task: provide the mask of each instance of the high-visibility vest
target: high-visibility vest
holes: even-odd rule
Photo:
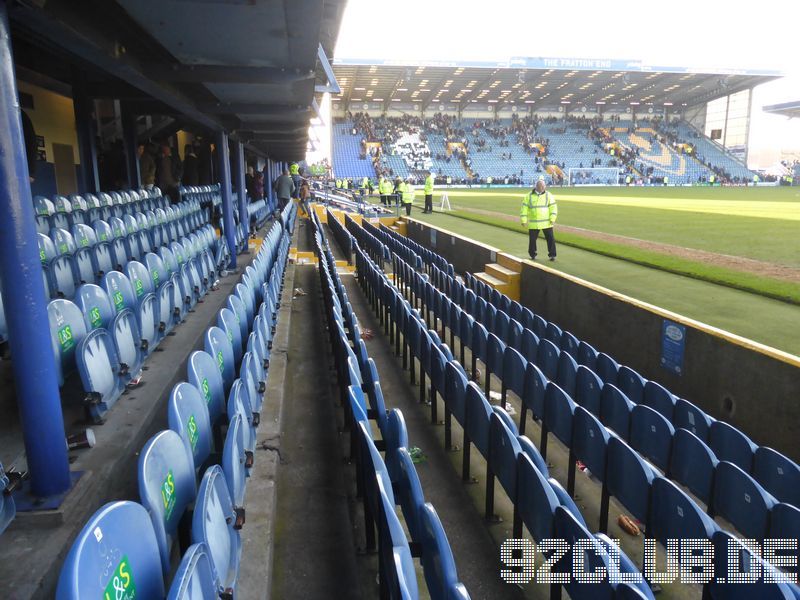
[[[335,184],[337,189],[341,189],[342,185],[342,181],[339,179],[337,179]]]
[[[402,185],[401,191],[402,195],[402,202],[405,206],[405,204],[412,204],[414,200],[415,194],[415,189],[413,185],[409,183],[405,183],[400,185]]]
[[[296,163],[292,163],[290,167],[290,174],[293,175],[298,175],[299,173],[299,165]]]
[[[452,182],[452,177],[448,176],[446,181],[449,186]]]
[[[365,177],[362,179],[362,183],[361,187],[363,188],[367,188],[368,186],[368,179],[369,178]]]
[[[349,189],[349,180],[345,179],[343,182],[343,188],[345,189]]]
[[[434,187],[434,178],[432,174],[427,176],[424,185],[424,195],[432,195]]]
[[[379,193],[382,195],[388,195],[392,194],[393,190],[393,185],[386,179],[382,178],[379,183]]]
[[[555,223],[557,216],[557,204],[554,196],[548,190],[541,195],[534,192],[529,192],[525,197],[522,203],[520,214],[521,222],[523,226],[527,224],[529,229],[546,229],[550,227]]]

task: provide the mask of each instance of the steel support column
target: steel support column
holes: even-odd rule
[[[231,179],[230,156],[228,141],[228,136],[226,132],[221,131],[216,134],[217,163],[221,195],[222,199],[222,214],[224,231],[231,255],[231,259],[229,265],[229,269],[235,269],[237,252],[236,243],[236,227],[233,213]]]

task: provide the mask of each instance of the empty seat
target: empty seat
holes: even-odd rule
[[[674,412],[672,422],[675,429],[682,428],[689,431],[705,442],[707,442],[711,423],[715,420],[689,401],[682,399],[678,399],[675,404]]]
[[[421,542],[420,512],[425,501],[419,478],[407,448],[401,447],[394,450],[398,467],[396,481],[393,477],[393,487],[395,498],[402,510],[412,541]]]
[[[107,329],[95,329],[85,336],[78,345],[76,352],[76,361],[83,387],[87,394],[86,402],[90,414],[96,421],[101,419],[104,413],[115,403],[122,391],[124,386],[121,375],[121,368],[114,341]]]
[[[154,292],[155,290],[150,273],[145,265],[138,261],[131,261],[125,265],[125,273],[130,281],[138,306],[145,296]]]
[[[547,441],[547,436],[550,432],[567,447],[571,445],[572,431],[572,421],[576,405],[572,399],[558,386],[552,382],[547,385],[545,396],[545,407],[540,447],[542,455],[546,457]]]
[[[48,305],[47,310],[53,350],[60,385],[64,385],[64,376],[74,369],[76,348],[86,336],[86,328],[83,315],[78,307],[68,300],[58,299],[51,301]]]
[[[143,347],[142,340],[137,320],[133,312],[127,308],[118,313],[113,322],[110,330],[120,364],[120,376],[125,384],[133,384],[137,383],[142,371],[143,357],[142,351]]]
[[[634,450],[619,438],[612,436],[609,441],[603,504],[600,517],[600,531],[605,532],[607,528],[608,504],[606,494],[613,496],[630,512],[633,517],[644,523],[647,531],[650,514],[650,501],[651,483],[657,475],[653,468]]]
[[[558,368],[558,363],[560,352],[555,344],[545,339],[540,339],[535,362],[547,379],[552,381],[556,379]]]
[[[224,331],[232,348],[233,354],[234,364],[240,364],[243,355],[241,329],[237,321],[235,313],[226,307],[219,310],[217,317],[217,326]]]
[[[595,369],[593,369],[604,383],[605,384],[610,384],[617,385],[617,382],[619,366],[617,362],[607,354],[601,352],[597,356]]]
[[[226,333],[218,327],[215,326],[208,329],[205,336],[205,351],[214,358],[217,368],[222,376],[225,394],[229,391],[234,381],[236,369],[234,362],[234,357],[232,345],[229,341]]]
[[[116,271],[112,271],[103,276],[101,283],[101,287],[103,287],[108,295],[115,310],[118,313],[126,308],[133,310],[137,307],[136,297],[130,281],[127,276],[120,272]]]
[[[15,502],[9,488],[10,482],[8,476],[0,463],[0,535],[5,530],[16,515],[16,507]]]
[[[662,386],[653,381],[647,381],[644,387],[643,403],[663,415],[668,421],[672,422],[676,398],[671,393]]]
[[[575,401],[595,416],[600,418],[601,402],[601,397],[603,386],[603,382],[594,372],[584,365],[579,365],[576,372]]]
[[[757,449],[754,456],[753,477],[769,492],[780,501],[800,507],[800,466],[782,454],[770,448],[763,446]]]
[[[168,404],[168,422],[169,428],[179,434],[192,461],[195,470],[200,469],[212,452],[212,435],[208,409],[205,399],[194,385],[184,382],[175,385],[171,392]]]
[[[218,466],[212,466],[206,471],[200,484],[192,520],[192,531],[191,535],[193,543],[204,543],[208,547],[218,585],[218,593],[232,593],[237,580],[241,553],[241,543],[236,516],[222,469]]]
[[[647,381],[634,370],[629,367],[623,365],[619,367],[616,385],[630,400],[636,404],[642,403],[644,396],[644,388]]]
[[[630,432],[630,418],[634,405],[616,386],[607,383],[603,388],[601,396],[600,418],[604,425],[613,431],[623,439],[628,440]]]
[[[647,532],[666,548],[667,540],[711,539],[714,533],[718,528],[714,521],[687,495],[672,482],[662,477],[658,477],[653,481],[652,492],[652,530]]]
[[[118,597],[163,598],[165,593],[157,540],[150,517],[142,506],[133,502],[123,501],[109,503],[101,508],[90,518],[73,543],[61,569],[56,594],[56,600],[82,600],[86,598],[114,598]]]
[[[428,589],[432,600],[447,600],[449,589],[458,583],[458,577],[454,558],[443,527],[435,510],[430,503],[425,503],[421,509],[421,560]]]
[[[750,476],[735,464],[725,461],[721,461],[716,469],[712,501],[713,512],[728,520],[745,536],[752,539],[761,540],[767,535],[767,529],[770,511],[778,501],[771,495]]]
[[[518,462],[518,493],[515,507],[517,514],[514,525],[514,537],[521,538],[521,525],[524,524],[536,542],[553,537],[553,518],[556,507],[561,503],[544,475],[537,469],[532,460],[524,453],[520,453],[517,458]]]
[[[75,302],[83,314],[86,327],[88,331],[98,328],[109,328],[114,319],[115,313],[107,294],[101,287],[93,284],[83,284],[76,290]]]
[[[630,442],[631,446],[657,467],[666,472],[668,468],[672,445],[672,440],[674,433],[674,428],[662,415],[647,406],[638,405],[633,408],[631,415]]]
[[[188,507],[194,503],[196,492],[196,482],[193,464],[181,438],[175,431],[166,430],[158,433],[145,444],[139,456],[138,471],[138,483],[141,502],[150,515],[156,535],[163,571],[166,579],[171,571],[170,564],[170,556],[172,548],[178,537],[178,526]]]
[[[579,459],[589,471],[593,475],[602,481],[605,477],[608,444],[611,434],[595,416],[583,407],[577,406],[574,411],[572,435],[572,441],[570,447],[570,458],[567,489],[570,494],[574,493],[575,463]]]
[[[60,298],[72,299],[80,280],[74,260],[71,255],[62,255],[55,258],[48,264],[50,282],[49,280],[50,288],[54,295]]]
[[[669,472],[670,478],[684,485],[694,494],[708,506],[711,502],[714,478],[716,467],[719,462],[713,452],[705,443],[692,433],[684,429],[677,429],[673,439],[673,446]]]
[[[722,421],[714,421],[710,427],[708,445],[713,450],[720,461],[727,461],[737,465],[747,473],[750,473],[753,465],[753,459],[757,446],[743,433],[731,425]]]
[[[576,383],[578,365],[574,358],[566,352],[561,352],[559,359],[556,382],[560,388],[572,398],[574,398],[576,393]]]
[[[213,568],[211,557],[208,549],[203,542],[189,547],[184,555],[176,572],[166,600],[216,600],[218,596],[218,587]]]

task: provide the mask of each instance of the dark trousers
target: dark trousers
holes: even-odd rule
[[[547,243],[548,256],[552,258],[556,257],[556,244],[552,227],[540,230],[536,229],[529,229],[529,248],[528,253],[531,258],[535,258],[537,253],[537,241],[540,231],[542,231]]]
[[[380,198],[381,200],[381,204],[385,206],[388,206],[389,204],[389,196],[384,194],[381,194]]]
[[[432,195],[425,195],[425,206],[424,211],[427,212],[432,212]]]
[[[405,210],[406,212],[406,216],[410,216],[411,214],[412,203],[404,203]]]

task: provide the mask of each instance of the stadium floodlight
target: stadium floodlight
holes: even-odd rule
[[[570,168],[568,172],[568,185],[573,186],[619,186],[619,168],[605,167],[607,168],[596,167],[594,168]]]

